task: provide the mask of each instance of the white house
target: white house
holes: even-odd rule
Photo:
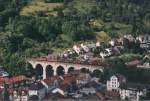
[[[100,42],[96,42],[96,47],[100,47],[100,45],[101,47]]]
[[[93,49],[96,48],[96,44],[94,43],[91,43],[87,44],[87,46],[89,49]]]
[[[0,71],[0,76],[3,77],[8,77],[10,75],[8,73],[4,71]]]
[[[70,56],[74,55],[76,53],[72,48],[68,48],[66,49],[65,49],[61,55],[62,57],[67,58]]]
[[[137,65],[137,68],[148,69],[150,69],[150,63],[148,62],[146,62],[141,65]]]
[[[110,40],[109,43],[111,46],[115,46],[115,41],[114,40]]]
[[[131,42],[135,41],[135,38],[130,34],[128,35],[124,35],[124,39],[125,38],[127,39]]]
[[[0,66],[0,77],[8,77],[9,75],[9,73],[2,69],[4,67]]]
[[[26,91],[26,93],[23,91],[17,92],[15,89],[9,96],[10,101],[28,101],[28,95]]]
[[[90,75],[85,73],[80,73],[77,77],[76,81],[77,85],[84,85],[88,83],[91,79]]]
[[[29,97],[34,96],[34,95],[38,96],[40,100],[45,97],[46,92],[46,88],[45,87],[41,82],[39,82],[32,84],[29,88]]]
[[[144,35],[140,35],[135,39],[138,40],[140,43],[140,47],[146,49],[150,48],[150,35],[146,34]]]
[[[95,53],[90,52],[85,54],[84,55],[83,57],[85,61],[86,60],[93,58],[94,54]]]
[[[81,46],[85,52],[89,52],[89,48],[85,45],[82,43]]]
[[[125,83],[126,82],[126,78],[122,75],[121,74],[118,74],[111,76],[109,80],[107,80],[107,89],[108,91],[112,91],[113,90],[118,91],[119,89],[120,84]]]
[[[108,48],[107,48],[102,52],[100,52],[100,56],[102,57],[103,60],[105,57],[108,57],[112,55],[113,53],[112,54],[112,49]]]
[[[122,100],[126,100],[139,101],[140,97],[141,96],[142,96],[146,95],[146,91],[145,87],[137,84],[121,84],[120,87],[119,94],[120,92],[120,97]]]
[[[76,45],[74,45],[73,48],[74,51],[79,55],[81,51],[80,47],[79,47]]]
[[[140,41],[140,43],[149,43],[150,41],[150,35],[146,34],[144,35],[139,35],[136,39]]]

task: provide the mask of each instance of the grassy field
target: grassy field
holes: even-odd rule
[[[56,14],[54,10],[56,8],[62,8],[63,7],[63,3],[46,3],[42,1],[33,1],[31,2],[21,10],[20,15],[24,16],[28,16],[34,14],[38,12],[44,12],[48,15],[52,15],[50,14],[55,15]]]

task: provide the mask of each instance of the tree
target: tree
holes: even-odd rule
[[[48,66],[46,69],[46,77],[51,77],[52,75],[53,77],[54,71],[51,66]]]
[[[88,70],[85,68],[81,68],[81,73],[87,73]]]
[[[102,78],[101,77],[102,74],[100,70],[94,70],[93,72],[93,76],[98,78]]]

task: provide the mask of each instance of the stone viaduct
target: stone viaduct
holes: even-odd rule
[[[70,68],[72,67],[76,70],[80,70],[81,68],[85,68],[92,72],[95,70],[100,70],[102,72],[104,68],[104,67],[99,65],[85,64],[76,63],[66,62],[55,60],[56,61],[52,60],[42,59],[32,58],[34,59],[28,59],[27,62],[28,63],[33,66],[31,67],[34,69],[38,68],[36,67],[39,66],[43,69],[42,72],[43,70],[42,76],[44,80],[46,77],[46,68],[51,67],[53,69],[54,73],[55,76],[56,74],[57,68],[61,66],[62,67],[64,68],[64,73],[67,73],[69,69]]]

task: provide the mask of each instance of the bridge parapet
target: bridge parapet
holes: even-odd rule
[[[73,60],[72,58],[72,60],[68,60],[60,57],[58,56],[53,57],[51,56],[52,57],[44,56],[43,57],[28,59],[28,60],[32,61],[30,60],[35,61],[39,61],[43,62],[41,61],[54,62],[68,63],[75,64],[80,64],[87,65],[100,66],[106,66],[106,63],[103,61],[99,59],[90,60],[86,61],[76,60],[78,59]]]

